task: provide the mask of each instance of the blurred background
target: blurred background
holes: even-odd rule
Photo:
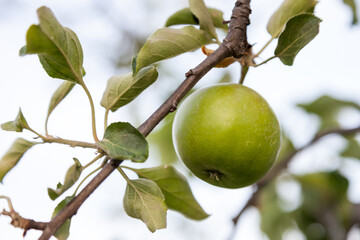
[[[360,195],[360,134],[346,138],[336,135],[328,136],[295,156],[288,168],[262,190],[255,207],[249,207],[242,215],[235,227],[232,220],[239,212],[254,191],[253,187],[234,190],[218,188],[191,176],[182,163],[177,160],[171,145],[171,114],[150,135],[150,157],[145,164],[125,163],[132,167],[156,166],[166,163],[175,165],[180,172],[187,176],[196,199],[211,216],[203,221],[192,221],[173,211],[168,211],[168,228],[151,234],[141,221],[128,217],[121,206],[126,183],[118,173],[112,174],[83,205],[72,220],[69,239],[112,240],[161,239],[233,239],[270,240],[341,239],[329,234],[329,226],[347,233],[347,239],[355,240],[360,239],[359,224],[352,225],[353,213],[359,213]],[[44,124],[50,98],[62,81],[48,77],[36,56],[19,57],[18,52],[25,43],[25,34],[31,24],[37,24],[36,9],[43,5],[50,7],[62,25],[69,27],[78,34],[84,53],[85,81],[96,104],[98,133],[101,137],[104,110],[99,103],[109,77],[131,71],[130,62],[131,58],[154,31],[163,26],[167,18],[176,11],[188,6],[187,0],[104,0],[52,1],[0,0],[0,82],[0,124],[15,119],[20,106],[30,126],[38,132],[44,132]],[[360,26],[352,24],[354,17],[351,8],[341,0],[319,1],[314,14],[323,20],[320,26],[320,34],[298,54],[292,67],[285,66],[277,59],[255,69],[250,69],[244,84],[259,92],[269,103],[276,113],[288,140],[283,152],[290,152],[308,143],[317,132],[337,128],[350,128],[360,126],[360,74],[359,70],[360,38]],[[61,200],[52,201],[47,194],[47,187],[54,188],[59,181],[63,181],[66,171],[73,163],[73,156],[85,163],[94,158],[95,151],[52,144],[37,145],[26,154],[0,185],[0,195],[9,196],[12,200],[15,210],[25,217],[48,222],[55,207]],[[133,102],[109,116],[109,122],[128,121],[137,126],[147,119],[182,81],[186,72],[205,58],[201,51],[194,51],[158,64],[159,79]],[[54,136],[92,142],[90,111],[87,97],[80,87],[75,87],[66,99],[55,110],[49,120],[49,133]],[[266,29],[267,21],[280,4],[281,0],[252,0],[251,24],[248,29],[248,40],[257,52],[271,38]],[[222,81],[237,82],[240,76],[240,65],[234,64],[226,69],[213,69],[197,84],[196,88]],[[9,217],[0,216],[0,240],[22,239],[22,231],[11,226]],[[30,140],[35,136],[29,132],[19,133],[0,131],[0,155],[3,156],[17,137],[23,137]],[[207,6],[223,10],[225,19],[229,19],[235,1],[204,0]],[[275,41],[262,53],[263,60],[271,57],[276,46]],[[41,233],[31,229],[24,239],[37,239]],[[5,201],[0,199],[0,208],[8,209]],[[335,220],[328,226],[325,222],[330,219]],[[356,5],[360,7],[360,0],[355,0]],[[323,213],[319,209],[330,210]],[[226,33],[219,33],[222,38]],[[137,177],[129,172],[130,177]]]

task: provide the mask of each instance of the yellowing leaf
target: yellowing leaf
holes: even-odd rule
[[[17,138],[11,147],[2,158],[0,161],[0,182],[2,182],[4,177],[12,168],[16,166],[16,165],[28,149],[37,144],[36,142],[30,142],[22,138]]]
[[[233,57],[228,57],[226,58],[220,62],[214,67],[218,68],[223,68],[227,67],[236,61],[237,60]],[[208,56],[214,52],[216,50],[209,49],[204,46],[201,47],[203,53]]]
[[[47,128],[47,123],[51,113],[58,105],[68,94],[73,88],[75,85],[75,83],[68,81],[64,81],[58,88],[54,93],[51,99],[49,104],[47,116],[46,121],[46,130]]]
[[[82,171],[82,167],[78,159],[74,158],[75,163],[69,168],[65,177],[64,184],[59,183],[57,186],[57,188],[55,190],[50,188],[48,188],[48,194],[52,200],[55,200],[56,199],[68,189],[73,186],[80,176]]]
[[[20,108],[18,114],[14,121],[11,121],[1,124],[1,127],[3,130],[10,131],[22,132],[24,128],[25,129],[30,129],[26,120]]]

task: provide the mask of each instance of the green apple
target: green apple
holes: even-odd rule
[[[240,84],[219,84],[197,90],[183,101],[176,113],[173,125],[173,140],[175,149],[179,157],[194,175],[211,184],[226,188],[239,188],[253,184],[263,176],[270,169],[278,154],[281,141],[281,133],[278,120],[266,100],[253,90]]]

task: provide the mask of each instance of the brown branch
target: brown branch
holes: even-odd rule
[[[20,216],[17,212],[13,211],[7,212],[9,211],[3,210],[0,214],[1,215],[8,216],[12,219],[11,221],[11,225],[13,225],[15,227],[20,228],[24,230],[23,236],[25,236],[28,230],[31,229],[41,230],[45,230],[47,223],[43,222],[38,222],[31,219],[24,218]]]
[[[302,147],[295,150],[284,158],[281,162],[273,167],[265,177],[260,180],[256,185],[256,189],[252,196],[248,200],[244,206],[239,212],[232,220],[234,225],[233,228],[235,229],[239,219],[245,211],[248,208],[256,205],[257,200],[260,190],[262,189],[285,169],[286,169],[291,161],[297,154],[306,149],[312,146],[320,140],[329,135],[336,134],[344,136],[351,135],[356,134],[354,133],[360,132],[360,126],[348,129],[335,129],[327,131],[322,132],[315,135],[307,144]],[[359,219],[355,219],[357,220],[359,221]]]
[[[205,74],[209,71],[218,63],[227,57],[233,56],[240,59],[248,50],[248,45],[246,31],[247,25],[251,22],[249,21],[250,7],[250,0],[237,0],[234,8],[230,22],[229,31],[223,42],[216,51],[209,56],[201,63],[196,67],[188,72],[184,81],[168,99],[137,129],[146,137],[164,117],[169,113],[175,111],[178,104],[181,100]],[[121,161],[111,160],[75,198],[48,223],[39,240],[46,240],[50,238],[65,221],[75,215],[77,211],[83,203],[102,182],[120,165]]]

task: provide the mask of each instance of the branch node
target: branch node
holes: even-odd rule
[[[20,228],[24,230],[23,236],[25,236],[28,230],[31,229],[43,230],[46,228],[47,224],[48,223],[41,222],[37,222],[31,219],[24,218],[19,215],[19,213],[12,211],[9,212],[5,210],[3,210],[0,215],[8,216],[12,219],[11,220],[10,224],[14,226],[16,228]]]
[[[189,71],[184,74],[186,75],[184,76],[189,77],[194,74],[193,71],[193,69],[190,69]]]
[[[174,102],[171,107],[169,111],[169,112],[173,112],[177,110],[177,104]]]

